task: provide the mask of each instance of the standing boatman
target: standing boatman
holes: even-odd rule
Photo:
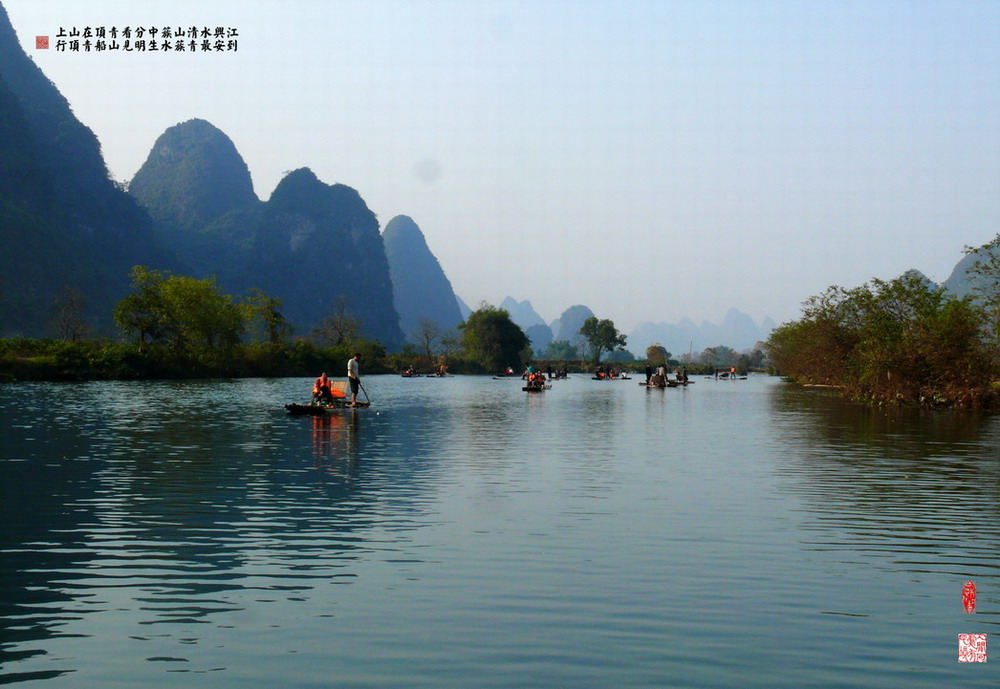
[[[357,406],[357,395],[360,385],[359,367],[360,353],[355,353],[353,357],[348,361],[347,373],[351,390],[351,406]]]

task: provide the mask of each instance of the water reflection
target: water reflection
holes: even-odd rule
[[[312,428],[311,442],[315,468],[328,477],[348,482],[357,477],[358,461],[358,410],[352,410],[343,414],[316,416],[309,417]]]
[[[311,380],[0,387],[0,494],[5,521],[0,542],[1,683],[73,672],[48,687],[158,686],[167,672],[215,672],[213,685],[343,685],[464,687],[473,675],[485,686],[660,686],[723,686],[738,672],[760,686],[850,686],[955,686],[954,661],[923,661],[943,649],[950,611],[920,612],[929,594],[922,581],[980,580],[979,626],[991,623],[995,601],[997,427],[990,417],[869,410],[761,380],[652,391],[580,379],[557,382],[549,393],[526,395],[519,384],[462,377],[387,381],[372,377],[365,384],[378,408],[325,417],[288,417],[279,405],[307,394]],[[965,623],[958,585],[954,591],[954,614]],[[52,394],[65,401],[50,414]],[[906,644],[891,636],[906,626]]]
[[[358,561],[395,556],[402,546],[398,534],[412,528],[412,517],[425,501],[426,463],[435,457],[423,449],[416,416],[398,416],[392,442],[385,442],[379,418],[350,410],[339,416],[288,418],[274,402],[289,397],[287,382],[243,381],[228,383],[125,383],[6,386],[0,399],[0,433],[4,439],[0,467],[0,506],[4,524],[0,537],[0,666],[44,656],[52,641],[66,635],[87,635],[84,618],[118,609],[138,627],[182,628],[190,644],[198,639],[197,627],[231,627],[230,617],[247,609],[248,602],[309,601],[318,588],[354,581]],[[53,657],[47,667],[0,675],[0,683],[55,676],[74,670],[71,663]],[[164,635],[136,631],[129,639],[148,641]],[[406,502],[406,513],[385,514],[397,500]],[[367,536],[375,527],[385,534],[379,539]],[[52,399],[59,399],[58,414],[51,414]]]
[[[938,572],[966,578],[994,577],[1000,551],[1000,426],[995,416],[974,413],[896,408],[874,409],[844,401],[827,393],[781,385],[771,397],[773,438],[771,453],[785,489],[801,497],[803,506],[813,517],[804,524],[815,550],[841,552],[844,558],[863,557],[877,567],[890,566],[914,572]]]

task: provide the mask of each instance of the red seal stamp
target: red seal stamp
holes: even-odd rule
[[[964,606],[966,613],[972,614],[975,610],[976,604],[976,586],[974,581],[970,580],[965,582],[962,593],[963,606]]]
[[[958,662],[987,662],[987,634],[958,634]]]
[[[36,49],[49,49],[49,36],[36,36]]]

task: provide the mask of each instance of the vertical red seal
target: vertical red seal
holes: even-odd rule
[[[36,49],[49,49],[49,36],[36,36]]]
[[[965,582],[962,592],[962,600],[966,613],[972,614],[975,610],[976,604],[976,586],[974,581],[970,580]]]

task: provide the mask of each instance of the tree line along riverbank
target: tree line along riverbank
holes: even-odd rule
[[[365,373],[392,373],[414,368],[425,373],[443,368],[452,373],[494,373],[510,368],[520,372],[531,361],[540,369],[554,368],[575,372],[593,371],[604,354],[624,350],[625,338],[609,319],[588,318],[578,334],[588,357],[545,360],[537,358],[526,335],[505,310],[484,303],[453,332],[444,332],[432,323],[423,323],[415,343],[391,353],[380,343],[361,336],[363,319],[336,300],[330,314],[307,336],[293,336],[293,328],[284,318],[281,301],[254,289],[244,299],[221,293],[213,279],[196,279],[138,266],[132,269],[132,291],[116,305],[113,316],[121,338],[90,338],[79,296],[69,291],[54,310],[53,324],[61,338],[0,338],[0,381],[50,380],[54,381],[313,376],[322,371],[341,376],[349,358],[360,352]],[[649,360],[614,365],[639,370],[645,365],[676,364],[661,346],[648,349]],[[689,373],[712,372],[712,365],[688,366]]]
[[[847,397],[873,405],[901,404],[948,408],[997,409],[1000,405],[997,367],[1000,337],[1000,289],[958,299],[915,272],[890,281],[874,280],[853,290],[835,286],[805,302],[801,319],[778,326],[765,345],[774,368],[795,383],[836,387]]]

